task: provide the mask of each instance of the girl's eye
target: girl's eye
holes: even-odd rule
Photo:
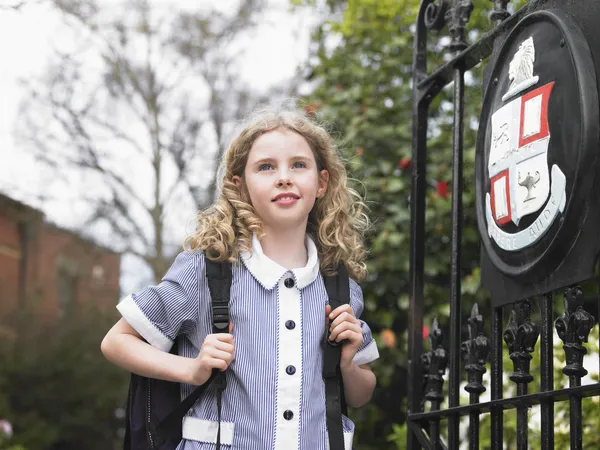
[[[259,171],[268,170],[272,169],[273,168],[272,164],[268,163],[262,163],[264,164],[260,164],[258,168]]]
[[[296,162],[291,166],[294,168],[305,168],[306,166],[307,165],[303,162]]]

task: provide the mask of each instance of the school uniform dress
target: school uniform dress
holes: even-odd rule
[[[308,261],[305,267],[288,271],[264,255],[259,240],[254,235],[252,252],[241,255],[242,264],[234,264],[230,300],[230,310],[235,346],[235,359],[226,371],[227,387],[223,394],[221,422],[221,448],[237,450],[328,450],[325,407],[325,389],[322,374],[322,341],[325,329],[325,307],[328,302],[314,242],[307,236]],[[210,294],[205,273],[205,260],[202,252],[182,252],[177,258],[159,285],[149,287],[122,300],[117,307],[128,323],[153,346],[167,352],[177,338],[181,357],[196,358],[206,336],[211,333],[212,326]],[[217,432],[217,409],[214,391],[209,389],[191,409],[182,424],[182,441],[176,450],[210,450],[215,448]],[[378,349],[367,324],[362,321],[363,342],[353,361],[360,365],[372,362],[379,357]],[[350,304],[358,319],[364,307],[361,288],[350,279]],[[354,425],[351,420],[343,416],[345,450],[351,450]],[[196,386],[181,384],[182,398],[190,394]]]

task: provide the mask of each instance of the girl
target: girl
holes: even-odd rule
[[[223,162],[224,174],[218,200],[211,208],[198,214],[196,232],[186,239],[186,250],[180,254],[160,284],[124,298],[117,307],[123,317],[107,334],[101,345],[104,355],[112,362],[142,376],[180,382],[182,398],[207,381],[214,367],[227,372],[227,388],[223,395],[221,426],[221,446],[237,450],[324,450],[328,447],[321,341],[326,326],[331,330],[330,339],[343,344],[340,364],[347,404],[357,408],[370,400],[377,379],[367,364],[378,358],[378,351],[368,326],[358,318],[363,310],[362,291],[356,282],[366,275],[362,233],[368,225],[359,196],[347,186],[346,172],[328,133],[302,114],[263,112],[253,119],[226,150]],[[211,334],[210,296],[205,275],[205,259],[234,262],[230,301],[230,334]],[[217,424],[216,400],[209,389],[184,418],[179,450],[206,450],[215,448]],[[344,263],[350,275],[350,303],[331,311],[321,273],[330,274],[338,264]],[[346,450],[350,450],[354,426],[346,416],[342,417]],[[167,353],[177,337],[179,341],[179,356]]]

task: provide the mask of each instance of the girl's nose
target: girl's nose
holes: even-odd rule
[[[280,178],[277,183],[277,185],[278,187],[291,186],[291,180],[288,178]]]

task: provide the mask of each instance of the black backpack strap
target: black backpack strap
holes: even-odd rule
[[[211,298],[213,333],[228,333],[229,317],[229,301],[232,278],[232,268],[230,262],[214,262],[205,257],[206,271]],[[217,450],[220,450],[220,422],[222,393],[226,386],[225,373],[218,370],[214,370],[207,382],[197,388],[181,402],[179,406],[166,417],[156,428],[156,434],[159,438],[172,435],[179,430],[180,431],[183,418],[208,387],[213,384],[217,390],[217,405],[219,425],[217,436]]]
[[[230,291],[232,280],[232,267],[230,262],[216,262],[206,259],[206,273],[208,281],[212,304],[212,311],[213,333],[228,333],[230,320],[229,315],[229,307]],[[220,429],[222,402],[222,395],[227,385],[226,376],[225,372],[214,369],[212,376],[215,377],[213,384],[216,390],[218,426],[216,446],[216,450],[220,450]]]
[[[125,428],[124,443],[123,450],[131,450],[131,425],[130,421],[132,404],[132,394],[134,390],[133,384],[135,379],[131,376],[126,406],[126,419]]]
[[[155,429],[155,435],[158,440],[164,440],[169,436],[173,436],[181,432],[182,421],[186,414],[205,391],[214,381],[217,376],[214,372],[209,379],[202,385],[198,387],[179,404],[177,408],[170,413]]]
[[[342,421],[342,412],[346,412],[343,387],[343,382],[340,369],[341,347],[339,343],[329,341],[329,329],[324,332],[324,343],[323,376],[325,383],[326,405],[326,419],[329,438],[330,450],[344,450],[344,443]],[[325,286],[332,310],[344,304],[349,303],[350,294],[349,289],[349,276],[346,268],[342,263],[338,268],[337,276],[324,276]]]
[[[232,279],[232,265],[228,262],[215,262],[206,258],[206,274],[210,292],[212,305],[212,313],[213,333],[228,333],[229,319],[229,305],[230,291]]]

